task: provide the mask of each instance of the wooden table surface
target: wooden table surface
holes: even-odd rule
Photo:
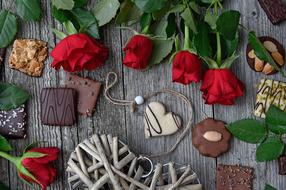
[[[42,87],[58,87],[62,85],[65,74],[63,71],[56,71],[50,67],[51,57],[47,59],[43,76],[39,78],[30,77],[20,72],[12,70],[8,67],[8,59],[11,52],[11,47],[9,47],[6,56],[5,66],[1,69],[0,76],[1,81],[17,84],[28,90],[31,95],[28,105],[28,138],[21,140],[10,140],[11,144],[15,147],[14,154],[19,154],[26,144],[36,141],[47,141],[46,145],[60,147],[62,151],[56,166],[58,173],[57,181],[48,189],[57,190],[64,190],[68,188],[65,170],[69,156],[77,144],[95,133],[112,133],[129,145],[130,149],[137,153],[152,153],[164,150],[173,144],[179,134],[167,137],[150,139],[144,139],[143,109],[134,114],[130,112],[128,107],[115,106],[109,103],[101,93],[94,115],[90,118],[79,116],[76,126],[68,127],[62,127],[42,126],[40,119],[40,107],[39,98]],[[199,84],[185,86],[171,82],[171,64],[162,64],[144,72],[135,71],[122,66],[122,48],[126,41],[130,37],[131,33],[116,28],[115,24],[109,24],[101,29],[101,35],[105,45],[110,49],[110,57],[103,67],[93,72],[81,72],[82,76],[87,76],[91,78],[103,81],[108,71],[116,71],[120,76],[120,82],[113,90],[113,95],[119,98],[132,99],[137,95],[142,95],[155,90],[167,87],[178,91],[184,94],[192,101],[195,111],[195,123],[207,117],[212,117],[228,122],[247,117],[253,117],[252,112],[255,100],[256,86],[264,75],[253,72],[246,63],[245,52],[247,41],[246,33],[241,32],[240,54],[240,58],[232,68],[237,75],[246,85],[246,92],[244,97],[240,98],[235,106],[213,106],[205,105],[202,99]],[[255,158],[255,146],[234,139],[231,144],[231,150],[219,158],[214,159],[201,156],[191,143],[191,133],[182,142],[176,151],[170,155],[154,160],[165,163],[171,160],[178,163],[191,164],[194,170],[198,173],[205,190],[215,190],[215,171],[217,164],[239,164],[253,167],[255,171],[254,190],[262,190],[266,182],[272,184],[280,190],[286,190],[286,177],[278,175],[278,166],[276,161],[265,163],[256,163]],[[269,35],[276,38],[286,47],[286,21],[278,26],[273,26],[268,19],[256,0],[227,0],[227,8],[238,9],[242,15],[241,22],[245,27],[256,31],[258,35]],[[46,41],[53,47],[57,41],[50,28],[62,28],[51,16],[50,0],[42,0],[43,19],[39,22],[20,23],[20,30],[17,38],[34,38]],[[0,166],[0,180],[10,186],[11,190],[24,190],[33,189],[23,183],[17,176],[17,172],[14,166],[1,159]],[[170,109],[183,117],[185,123],[187,119],[187,109],[182,101],[168,95],[162,95],[156,99],[167,105]],[[8,9],[15,10],[13,0],[0,0],[0,9]],[[268,78],[272,78],[286,82],[286,79],[277,74]],[[92,0],[90,7],[94,4]]]

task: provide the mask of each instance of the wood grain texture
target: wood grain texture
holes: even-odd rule
[[[11,51],[11,47],[7,49],[5,67],[0,72],[0,80],[17,84],[28,90],[31,95],[28,105],[28,138],[23,140],[16,140],[10,141],[15,148],[14,154],[19,153],[27,143],[35,141],[46,141],[46,145],[60,147],[62,151],[59,160],[55,164],[59,172],[57,180],[49,189],[54,190],[68,190],[67,177],[65,172],[66,162],[77,144],[96,132],[103,133],[111,133],[127,144],[137,155],[141,153],[155,153],[165,150],[173,144],[182,130],[178,133],[170,136],[151,139],[144,139],[143,106],[135,113],[131,113],[128,107],[115,106],[106,101],[102,93],[97,101],[96,111],[90,119],[79,115],[77,125],[72,127],[58,127],[42,126],[40,119],[40,107],[39,100],[41,89],[45,87],[58,87],[64,84],[65,75],[63,71],[58,72],[50,67],[52,59],[47,59],[43,76],[39,78],[32,78],[20,72],[12,70],[8,67],[8,57]],[[253,117],[252,113],[255,100],[256,85],[264,75],[253,72],[248,66],[245,59],[245,52],[247,37],[245,33],[241,31],[240,58],[232,69],[246,85],[246,95],[238,100],[237,105],[229,107],[223,106],[208,106],[204,104],[199,90],[200,84],[185,86],[171,82],[171,65],[162,64],[144,72],[135,71],[122,66],[122,59],[124,55],[122,49],[127,40],[132,35],[129,31],[117,29],[115,24],[111,23],[101,28],[102,41],[110,50],[110,57],[103,67],[93,72],[81,72],[80,75],[104,82],[104,78],[109,71],[118,72],[120,81],[112,90],[112,95],[124,99],[132,100],[138,95],[143,95],[162,88],[169,88],[185,94],[192,102],[195,112],[195,123],[207,117],[214,117],[229,122],[246,117]],[[265,182],[271,183],[280,190],[286,189],[286,178],[278,175],[277,161],[260,164],[255,161],[255,145],[250,145],[236,140],[232,140],[232,147],[230,151],[218,159],[212,159],[201,156],[191,143],[191,137],[189,133],[175,152],[166,157],[154,159],[154,163],[159,161],[164,163],[171,160],[183,164],[191,164],[193,168],[198,174],[206,190],[215,190],[215,170],[217,163],[228,164],[238,164],[254,167],[256,176],[253,189],[258,190],[263,189]],[[286,22],[274,27],[268,19],[256,0],[230,0],[226,2],[227,7],[240,10],[242,14],[241,23],[248,28],[255,31],[260,35],[270,35],[276,38],[285,46]],[[17,37],[26,38],[37,38],[48,42],[52,48],[58,41],[52,33],[51,28],[62,30],[60,24],[53,19],[51,15],[50,0],[42,0],[43,18],[41,22],[20,22],[20,31]],[[22,183],[17,176],[15,167],[0,159],[0,180],[10,186],[11,190],[30,190],[34,189]],[[168,95],[160,95],[150,100],[156,100],[165,104],[169,110],[182,116],[184,128],[187,120],[187,108],[181,100]],[[10,9],[15,10],[13,0],[0,1],[0,9]],[[286,82],[280,75],[276,74],[270,78]],[[93,6],[96,1],[91,0],[89,6]]]

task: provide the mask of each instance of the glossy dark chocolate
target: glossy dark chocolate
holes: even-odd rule
[[[5,137],[9,139],[14,139],[25,138],[26,136],[26,119],[27,119],[26,115],[25,105],[21,105],[21,106],[15,109],[13,109],[9,111],[0,111],[0,134]]]
[[[279,165],[279,175],[286,175],[286,155],[284,155],[280,157],[278,161]]]
[[[286,20],[286,8],[282,1],[283,0],[258,0],[261,6],[267,15],[269,19],[274,25],[277,24],[278,24],[283,21]]]
[[[41,117],[42,123],[46,125],[61,126],[69,126],[74,124],[76,120],[76,92],[74,89],[64,88],[46,88],[42,89],[40,101],[41,101]]]

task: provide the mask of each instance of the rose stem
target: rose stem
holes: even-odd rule
[[[220,68],[221,64],[221,60],[222,62],[221,57],[221,40],[219,32],[216,32],[217,48],[217,63]],[[218,15],[218,3],[217,1],[214,5],[214,10],[216,18]]]

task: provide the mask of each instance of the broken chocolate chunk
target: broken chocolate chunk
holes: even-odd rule
[[[261,6],[267,15],[269,19],[274,25],[277,24],[278,24],[283,21],[286,20],[286,8],[283,4],[282,0],[258,0]]]

